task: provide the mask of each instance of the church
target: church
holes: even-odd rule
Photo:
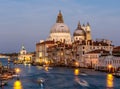
[[[58,14],[56,22],[52,27],[50,31],[50,36],[49,34],[48,40],[50,40],[56,42],[58,41],[63,42],[70,44],[71,42],[71,36],[69,27],[64,23],[64,21],[61,11],[59,11],[59,14]]]
[[[89,53],[89,52],[97,50],[101,50],[101,53],[103,50],[107,51],[111,51],[113,48],[112,42],[109,40],[103,39],[99,39],[94,41],[92,38],[91,32],[91,28],[89,23],[81,25],[80,21],[79,20],[78,24],[75,29],[72,35],[69,28],[64,22],[63,16],[61,11],[59,11],[59,12],[56,19],[56,23],[51,27],[49,36],[48,37],[45,41],[41,40],[40,42],[36,43],[36,62],[45,62],[47,61],[55,63],[68,64],[72,62],[72,60],[79,61],[77,62],[83,63],[85,58],[85,54]],[[71,63],[70,65],[72,65]]]
[[[52,27],[50,31],[50,34],[47,40],[50,40],[56,42],[58,41],[68,43],[66,44],[71,44],[73,40],[74,41],[80,40],[78,41],[87,40],[91,40],[92,39],[91,34],[91,29],[89,24],[88,22],[86,26],[85,27],[84,23],[82,27],[79,21],[78,24],[78,25],[73,34],[73,38],[71,35],[69,27],[64,23],[63,15],[62,15],[61,11],[59,11],[56,21],[56,22]]]

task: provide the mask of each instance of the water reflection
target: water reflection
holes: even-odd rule
[[[79,75],[80,71],[78,68],[76,69],[74,69],[74,75],[77,75],[75,76]]]
[[[20,80],[16,80],[14,83],[13,89],[23,89],[22,86],[22,84]]]
[[[46,67],[44,68],[47,73],[49,71],[49,67]]]
[[[114,78],[112,74],[107,74],[106,82],[106,86],[107,88],[105,89],[113,89],[114,85],[114,80],[113,82]]]
[[[75,77],[74,78],[75,82],[81,86],[85,87],[89,87],[89,85],[87,81],[83,79],[78,77],[79,73],[80,75],[80,70],[78,68],[74,70],[74,73]]]
[[[28,64],[28,72],[31,73],[31,64]]]
[[[40,70],[44,68],[41,66],[36,66],[38,70]]]

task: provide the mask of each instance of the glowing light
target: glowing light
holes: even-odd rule
[[[45,67],[45,71],[48,71],[49,68],[47,67]]]
[[[108,65],[109,70],[111,67],[112,69],[112,65]]]
[[[75,62],[75,66],[78,67],[79,65],[79,63],[77,62]]]
[[[111,72],[112,65],[108,65],[108,71]]]
[[[45,63],[47,65],[50,63],[46,60]]]
[[[114,79],[112,74],[108,74],[107,77],[107,83],[106,84],[108,85],[105,85],[109,88],[111,88],[115,85],[113,83],[113,79]]]
[[[15,70],[17,74],[20,73],[20,69],[18,68],[15,69]]]
[[[8,61],[10,61],[10,58],[8,58]]]
[[[79,75],[80,72],[79,69],[75,69],[74,71],[74,75]]]
[[[14,84],[13,89],[22,89],[22,85],[21,81],[18,80],[14,82]]]

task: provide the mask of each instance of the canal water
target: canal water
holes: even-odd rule
[[[10,64],[11,67],[16,67],[20,68],[19,79],[18,81],[16,77],[15,78],[8,80],[8,85],[3,88],[4,89],[120,89],[120,80],[119,78],[115,78],[110,74],[105,73],[97,71],[87,69],[73,68],[65,68],[55,67],[57,68],[47,67],[36,66],[26,65],[16,65]],[[7,60],[0,59],[3,63],[7,65]]]

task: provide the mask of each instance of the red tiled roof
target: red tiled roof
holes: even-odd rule
[[[87,53],[87,54],[92,53],[104,53],[102,54],[107,53],[108,53],[110,52],[102,49],[100,50],[94,50]]]
[[[37,43],[36,44],[36,45],[45,44],[54,44],[56,42],[52,41],[43,41],[45,42]]]

